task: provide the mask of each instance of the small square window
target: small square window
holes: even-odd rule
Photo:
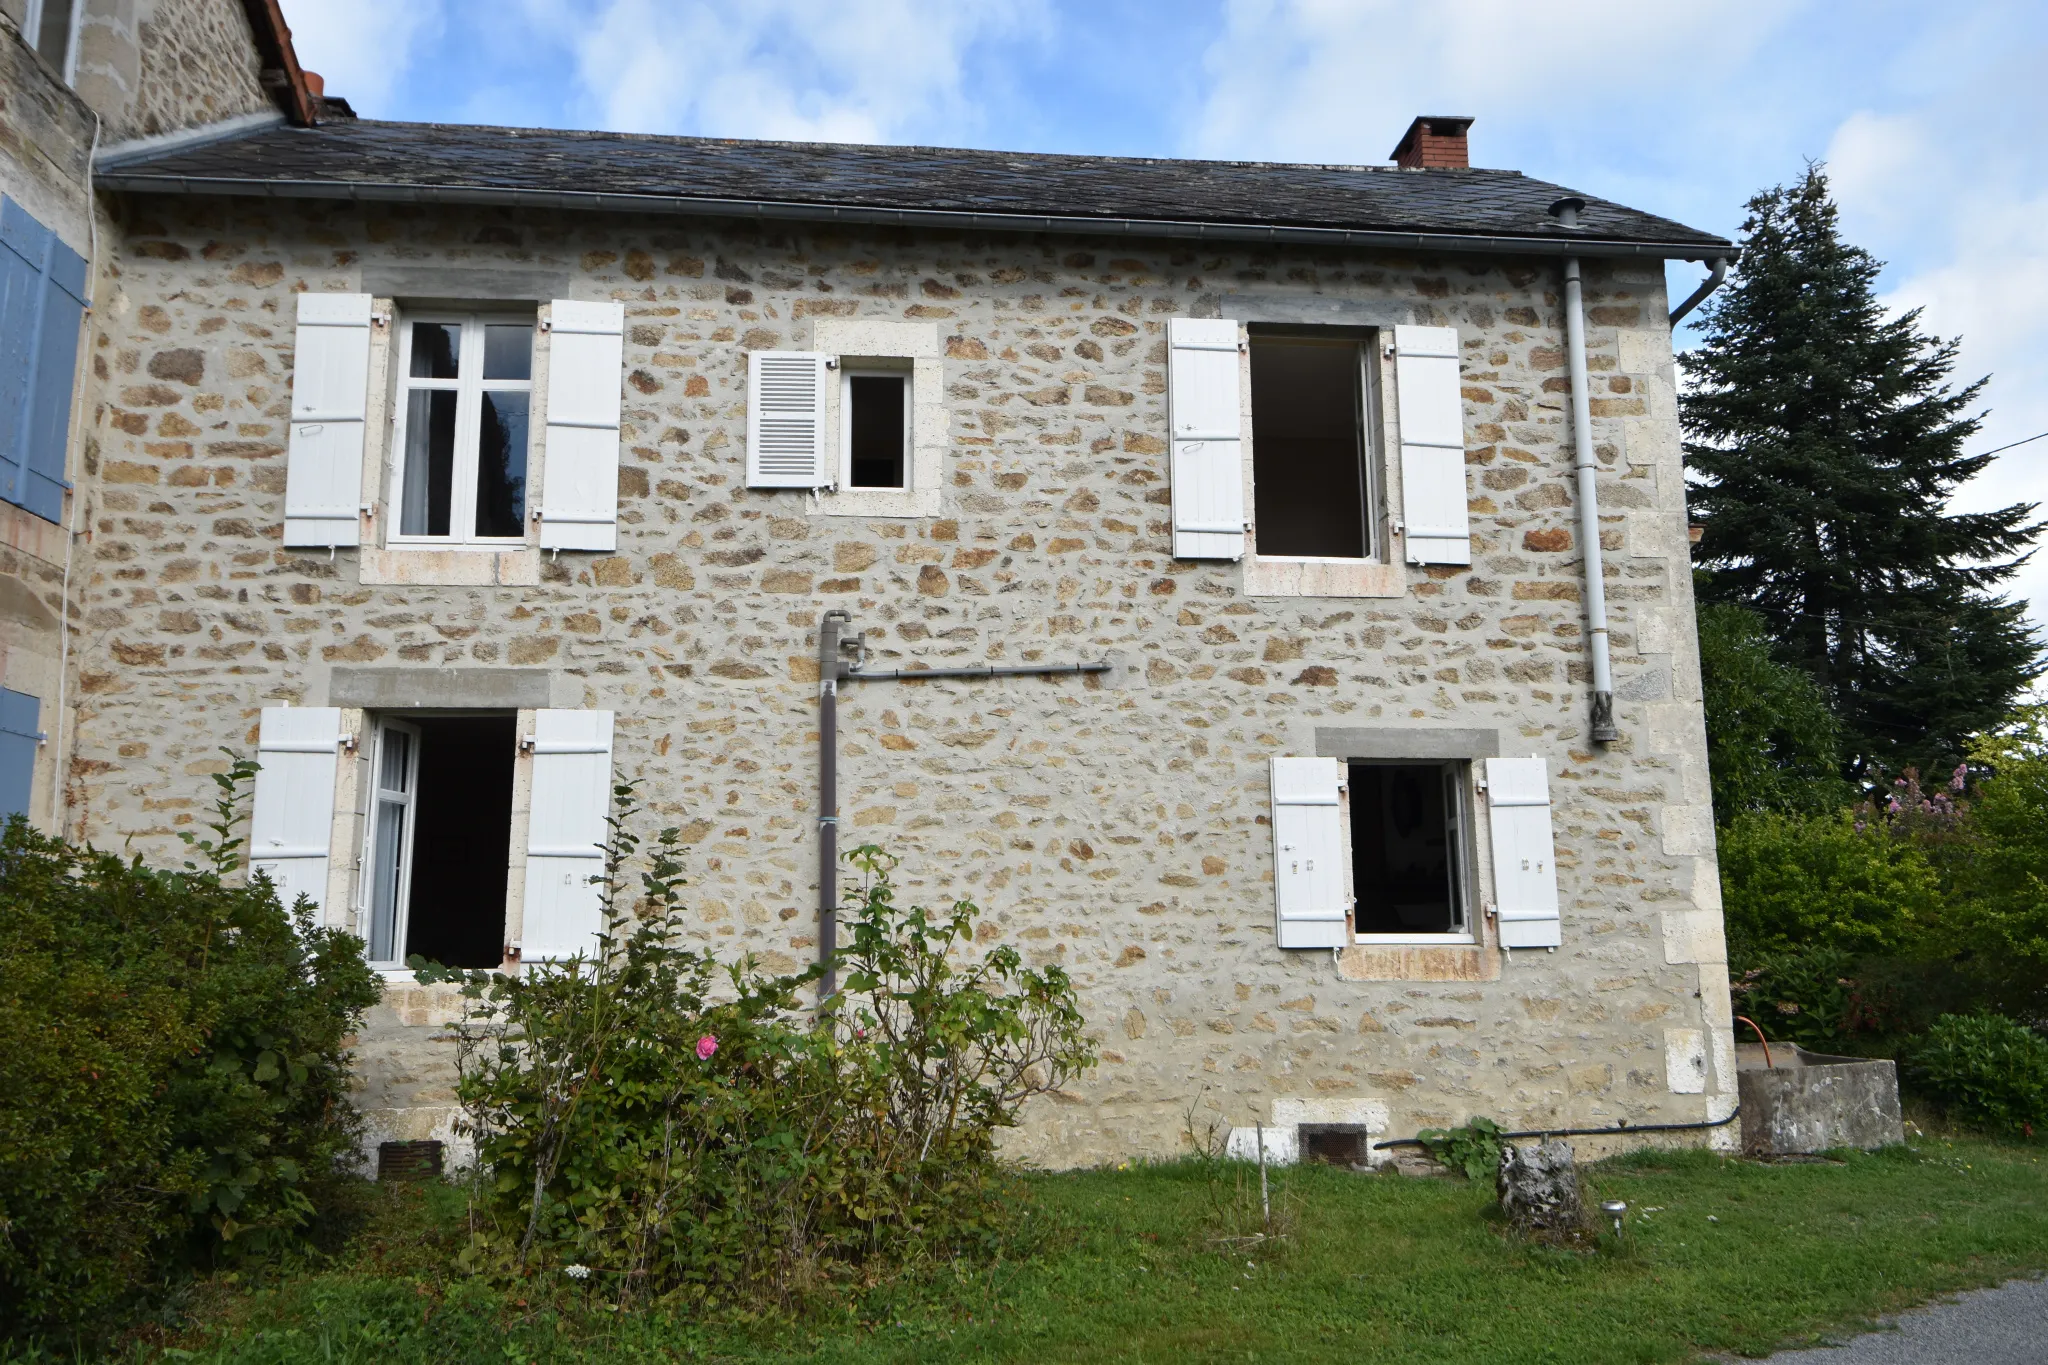
[[[1356,933],[1361,937],[1455,935],[1469,934],[1466,906],[1466,764],[1353,762],[1349,765],[1348,784]]]
[[[458,543],[519,541],[525,534],[533,327],[532,319],[472,315],[411,317],[405,324],[393,469],[393,502],[396,508],[396,542],[435,541]]]
[[[841,391],[843,443],[846,454],[846,486],[853,489],[907,489],[910,485],[910,374],[900,370],[864,370],[850,368],[844,371]]]

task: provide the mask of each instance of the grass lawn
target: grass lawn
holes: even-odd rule
[[[1923,1137],[1912,1147],[1828,1163],[1764,1166],[1694,1152],[1635,1154],[1590,1168],[1595,1197],[1629,1201],[1628,1234],[1591,1254],[1530,1248],[1505,1239],[1489,1214],[1491,1191],[1457,1180],[1359,1176],[1317,1166],[1274,1173],[1274,1200],[1285,1238],[1252,1248],[1215,1240],[1255,1215],[1257,1177],[1197,1163],[1023,1178],[1039,1249],[1032,1257],[970,1268],[946,1266],[876,1287],[831,1289],[793,1314],[709,1322],[653,1311],[620,1316],[578,1305],[566,1282],[503,1294],[448,1271],[462,1201],[450,1189],[382,1191],[370,1223],[328,1266],[264,1285],[201,1285],[168,1358],[218,1362],[547,1362],[697,1359],[748,1361],[1125,1361],[1564,1362],[1681,1362],[1707,1350],[1752,1353],[1825,1335],[1940,1293],[2048,1270],[2048,1175],[2039,1148]]]

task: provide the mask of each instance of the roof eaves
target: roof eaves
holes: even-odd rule
[[[99,178],[103,187],[142,193],[209,194],[383,202],[493,204],[506,206],[669,213],[700,216],[933,227],[1012,232],[1061,232],[1090,235],[1277,242],[1522,255],[1654,258],[1696,260],[1732,253],[1732,243],[1716,238],[1669,241],[1615,237],[1461,233],[1381,229],[1360,229],[1202,220],[994,213],[716,197],[559,190],[461,184],[165,175],[114,167]]]

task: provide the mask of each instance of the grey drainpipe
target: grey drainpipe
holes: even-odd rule
[[[817,994],[821,1010],[836,992],[836,974],[837,844],[838,807],[837,788],[837,684],[845,672],[840,645],[842,629],[850,623],[850,614],[842,609],[830,609],[821,618],[818,646],[820,687],[819,870],[819,959],[824,971]]]
[[[850,632],[851,620],[849,612],[834,608],[824,613],[820,621],[817,658],[820,674],[819,879],[819,960],[823,970],[818,996],[821,1011],[836,992],[836,970],[838,886],[837,701],[840,682],[917,681],[927,679],[979,679],[1014,676],[1047,676],[1106,673],[1113,667],[1108,660],[1075,664],[1038,664],[1018,666],[978,666],[865,672],[847,666],[841,644]],[[866,657],[854,635],[858,657]]]
[[[1608,744],[1620,738],[1614,720],[1608,620],[1605,600],[1596,463],[1591,434],[1580,264],[1574,255],[1564,261],[1564,294],[1576,471],[1593,691],[1589,734],[1594,743]],[[1565,228],[1576,228],[1579,211],[1586,207],[1583,200],[1569,196],[1552,204],[1551,211]]]
[[[1691,312],[1724,283],[1730,266],[1729,258],[1721,257],[1711,261],[1709,276],[1701,285],[1669,314],[1668,323],[1674,328]]]

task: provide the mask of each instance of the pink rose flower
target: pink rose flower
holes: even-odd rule
[[[708,1034],[700,1037],[696,1045],[696,1054],[700,1060],[707,1060],[713,1056],[718,1048],[718,1040],[713,1036]]]

